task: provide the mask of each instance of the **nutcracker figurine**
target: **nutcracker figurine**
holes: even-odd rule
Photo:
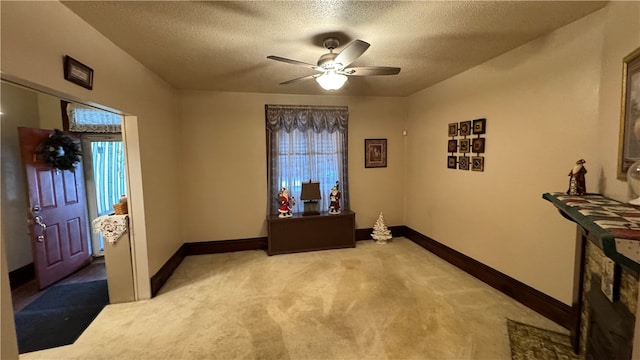
[[[341,213],[339,201],[341,198],[341,193],[338,189],[339,185],[339,181],[336,181],[336,185],[332,188],[330,195],[330,201],[329,214],[339,214]]]

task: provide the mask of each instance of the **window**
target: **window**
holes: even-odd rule
[[[341,208],[349,209],[347,173],[347,140],[348,108],[344,107],[266,105],[266,115],[268,154],[268,198],[269,213],[277,215],[277,195],[282,187],[286,187],[297,202],[291,209],[294,213],[303,211],[303,205],[299,198],[303,182],[313,181],[319,182],[322,199],[319,204],[321,211],[327,211],[329,206],[329,195],[333,186],[339,181],[339,189],[342,194]]]
[[[72,132],[93,133],[121,133],[121,128],[122,116],[117,114],[78,104],[62,101],[61,102],[63,109],[63,125],[64,129]]]
[[[123,144],[119,136],[115,137],[105,137],[83,136],[82,140],[87,142],[89,151],[85,151],[90,157],[93,170],[93,180],[95,184],[96,194],[97,216],[107,215],[113,212],[113,204],[118,203],[120,196],[127,193],[126,186],[125,161]]]

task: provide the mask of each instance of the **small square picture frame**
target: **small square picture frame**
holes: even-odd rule
[[[486,132],[486,118],[483,118],[479,119],[473,120],[473,134],[485,134]]]
[[[459,152],[462,153],[469,153],[470,151],[471,143],[471,139],[460,139],[459,142]]]
[[[365,139],[365,168],[374,168],[387,167],[387,139]]]
[[[93,84],[93,69],[83,64],[77,60],[65,54],[64,59],[64,67],[63,71],[65,80],[72,82],[87,89],[92,90]]]
[[[459,156],[458,159],[458,168],[461,170],[469,170],[470,166],[470,157],[466,156]]]
[[[449,137],[453,137],[457,136],[458,132],[458,123],[449,123],[448,126],[448,135]]]
[[[480,172],[484,171],[484,157],[480,156],[475,156],[471,158],[471,170]]]
[[[451,139],[449,140],[448,141],[448,151],[449,153],[453,153],[457,152],[458,146],[458,141],[455,139]]]
[[[476,138],[472,140],[471,148],[473,153],[484,153],[485,151],[485,138]]]
[[[459,135],[462,136],[467,136],[471,135],[472,127],[472,122],[470,121],[464,121],[459,123]]]
[[[457,157],[455,156],[448,156],[447,159],[447,168],[452,169],[456,169],[457,167]]]

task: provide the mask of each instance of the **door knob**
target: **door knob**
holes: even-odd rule
[[[46,230],[47,226],[44,222],[42,216],[36,216],[34,219],[34,220],[36,224],[41,226],[43,231]]]

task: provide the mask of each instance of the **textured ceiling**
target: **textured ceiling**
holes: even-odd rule
[[[604,6],[607,2],[577,1],[436,1],[432,2],[378,1],[374,2],[348,1],[257,2],[235,1],[208,2],[171,1],[68,1],[63,3],[113,42],[178,89],[192,89],[246,92],[302,94],[330,94],[378,96],[407,96],[483,62],[575,20]],[[343,89],[333,92],[322,90],[313,79],[280,86],[283,81],[316,73],[311,69],[266,59],[270,54],[314,64],[327,50],[322,47],[322,40],[329,35],[337,36],[341,42],[338,52],[353,39],[361,39],[372,45],[352,66],[391,66],[403,68],[398,76],[351,77]]]

